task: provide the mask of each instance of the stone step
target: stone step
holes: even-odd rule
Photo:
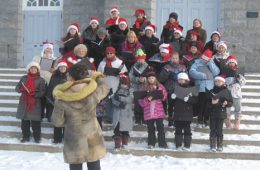
[[[25,68],[18,68],[20,69],[12,68],[0,68],[0,74],[26,74]]]
[[[0,86],[16,86],[18,82],[16,81],[1,81],[0,79]]]
[[[4,107],[11,108],[9,107],[17,108],[18,107],[18,103],[0,103],[0,107]]]

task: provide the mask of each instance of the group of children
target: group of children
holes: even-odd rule
[[[30,123],[33,130],[33,135],[35,142],[40,142],[40,127],[41,115],[46,112],[47,118],[51,122],[51,115],[55,101],[52,92],[57,85],[67,81],[66,72],[74,65],[80,63],[87,68],[89,78],[97,71],[105,75],[105,81],[110,89],[108,96],[100,102],[96,109],[97,116],[101,129],[103,120],[112,124],[114,132],[113,138],[115,143],[115,148],[119,149],[127,145],[130,137],[129,133],[133,128],[134,124],[146,124],[148,133],[148,148],[154,148],[156,144],[156,129],[158,133],[158,147],[163,148],[168,148],[165,137],[164,120],[168,118],[168,126],[175,126],[175,141],[176,149],[181,149],[184,142],[184,150],[190,150],[192,140],[191,123],[194,116],[198,116],[198,127],[210,126],[210,147],[212,151],[223,151],[223,121],[229,129],[239,129],[241,114],[241,86],[245,84],[245,78],[239,73],[237,57],[229,55],[226,43],[220,40],[220,33],[216,31],[212,33],[210,41],[206,43],[206,32],[202,27],[202,22],[198,19],[193,20],[194,28],[188,31],[186,38],[182,37],[182,28],[178,21],[178,15],[174,12],[169,15],[169,19],[163,29],[160,42],[154,35],[155,27],[146,19],[144,10],[139,9],[135,12],[137,19],[133,28],[129,31],[126,19],[119,17],[118,8],[112,7],[111,12],[111,18],[106,21],[107,29],[99,28],[99,18],[92,17],[89,26],[80,37],[79,26],[74,23],[68,27],[67,34],[63,39],[63,45],[60,49],[61,56],[50,70],[40,70],[39,60],[35,60],[27,66],[27,75],[23,76],[16,87],[16,91],[21,94],[16,118],[22,119],[22,142],[30,141]],[[50,58],[54,60],[53,53],[53,46],[50,42],[45,44],[40,58]],[[54,127],[54,143],[62,143],[63,128]],[[234,125],[230,120],[230,106],[234,106],[235,118]]]

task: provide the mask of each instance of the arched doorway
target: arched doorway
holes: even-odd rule
[[[42,49],[42,42],[46,41],[53,42],[54,44],[55,56],[59,55],[58,54],[58,47],[55,43],[56,40],[60,40],[62,33],[62,16],[63,0],[23,0],[23,40],[22,38],[23,44],[23,66],[25,66],[31,61],[34,56],[39,55]]]

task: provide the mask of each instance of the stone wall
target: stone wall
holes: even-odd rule
[[[222,0],[221,9],[220,21],[222,22],[222,27],[223,37],[227,42],[230,49],[231,54],[236,55],[239,59],[240,66],[245,69],[246,72],[259,72],[260,54],[260,0],[250,0],[246,1],[242,0]],[[259,12],[258,18],[247,18],[245,13],[250,12]]]
[[[1,62],[0,63],[0,67],[17,67],[22,59],[22,43],[21,39],[22,31],[22,1],[12,0],[7,0],[9,1],[5,1],[1,2],[0,11],[0,52],[0,58]]]

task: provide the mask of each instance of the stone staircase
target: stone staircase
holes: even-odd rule
[[[105,124],[103,132],[108,150],[110,153],[131,154],[139,156],[145,155],[154,156],[162,156],[166,155],[181,158],[207,158],[211,159],[216,158],[231,159],[260,160],[260,74],[246,74],[247,83],[245,87],[243,87],[243,117],[241,123],[241,130],[237,131],[233,130],[224,129],[224,152],[220,153],[212,153],[208,151],[208,147],[209,143],[208,139],[209,133],[209,129],[204,129],[196,128],[195,125],[196,120],[194,117],[192,146],[191,151],[176,151],[174,145],[174,129],[166,127],[166,138],[170,149],[162,149],[156,148],[152,150],[146,149],[147,143],[146,145],[147,134],[145,126],[135,126],[133,132],[130,133],[131,137],[131,141],[127,149],[115,152],[113,149],[113,143],[112,139],[113,131],[111,125]],[[62,152],[62,144],[51,144],[52,135],[53,131],[52,126],[49,122],[43,121],[42,124],[42,140],[40,144],[36,144],[32,142],[26,143],[20,143],[19,140],[21,136],[20,121],[15,118],[16,110],[19,98],[19,94],[14,91],[14,89],[21,76],[25,74],[25,69],[8,69],[0,68],[0,150],[15,150],[39,152]],[[251,149],[258,148],[258,151],[254,152]],[[241,147],[243,151],[239,151]]]

